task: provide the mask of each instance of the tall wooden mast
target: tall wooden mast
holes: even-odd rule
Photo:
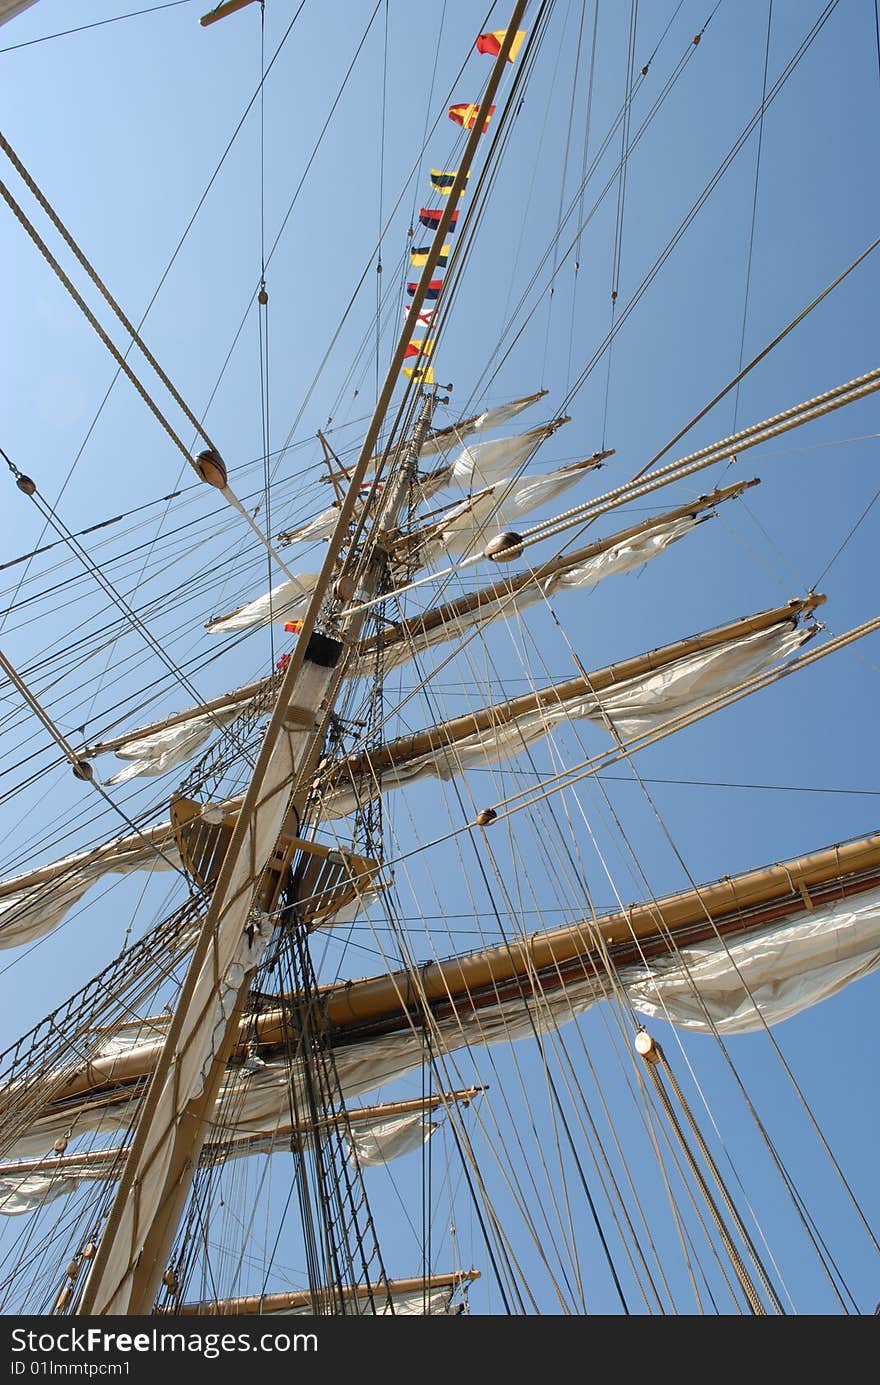
[[[315,627],[334,578],[335,566],[392,394],[455,208],[463,188],[527,0],[517,0],[433,241],[332,536],[297,645],[287,670],[204,922],[149,1091],[144,1100],[131,1148],[79,1307],[80,1314],[149,1314],[187,1197],[254,970],[248,959],[264,869],[286,823],[297,822],[307,794],[307,775],[321,748],[343,651],[341,642],[316,633]],[[245,979],[233,987],[235,968],[244,968]],[[394,522],[386,504],[382,519]]]

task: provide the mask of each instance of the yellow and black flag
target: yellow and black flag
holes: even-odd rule
[[[451,171],[444,171],[435,169],[431,169],[430,177],[432,188],[438,193],[443,196],[447,196],[451,191],[457,174],[457,170]],[[470,173],[466,173],[466,179],[469,179]],[[461,189],[463,194],[465,189]]]
[[[413,247],[410,252],[411,265],[415,267],[423,266],[426,262],[430,251],[430,247],[426,246],[424,247]],[[437,263],[437,268],[442,268],[446,267],[451,252],[451,248],[449,244],[445,244],[442,248]]]
[[[403,367],[403,373],[412,379],[430,385],[434,385],[434,373],[432,365],[428,365],[420,367]]]

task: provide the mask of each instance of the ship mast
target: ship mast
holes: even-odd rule
[[[527,1],[516,1],[405,322],[356,465],[296,647],[288,667],[191,961],[151,1086],[144,1099],[128,1157],[78,1309],[81,1314],[150,1314],[187,1198],[252,979],[258,919],[254,911],[273,907],[283,879],[266,888],[265,869],[285,827],[297,829],[308,792],[308,776],[317,759],[345,666],[342,641],[317,633],[315,628],[334,579],[336,564],[425,296],[468,174]],[[431,418],[428,400],[413,441],[414,464]],[[363,617],[348,620],[344,637],[355,637]],[[228,978],[242,966],[246,975],[236,992]],[[384,503],[382,521],[392,525],[396,517]],[[393,489],[399,506],[407,493],[402,485]],[[345,563],[335,593],[346,576]]]

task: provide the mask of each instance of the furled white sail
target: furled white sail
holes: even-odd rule
[[[368,1124],[351,1123],[348,1139],[361,1165],[383,1165],[402,1155],[420,1148],[427,1143],[439,1127],[439,1123],[425,1119],[420,1112],[401,1115]]]
[[[130,762],[107,781],[108,785],[123,783],[134,777],[159,775],[189,759],[210,737],[214,731],[234,720],[241,710],[237,705],[223,710],[197,716],[140,739],[134,739],[117,748],[116,757]]]
[[[544,390],[486,410],[480,414],[460,420],[429,435],[422,445],[421,456],[436,455],[462,443],[465,438],[479,432],[485,432],[502,426],[546,396],[549,391]]]
[[[334,531],[339,518],[339,504],[335,503],[311,520],[278,535],[279,541],[285,544],[316,541],[329,539]]]
[[[359,805],[362,787],[372,796],[432,776],[446,781],[463,772],[511,758],[562,723],[585,718],[607,729],[608,720],[624,740],[657,726],[678,713],[691,710],[708,698],[783,660],[811,636],[810,629],[796,628],[787,619],[774,626],[680,658],[661,669],[613,685],[599,694],[580,691],[542,706],[531,707],[509,720],[498,720],[482,730],[447,740],[420,754],[394,760],[394,742],[387,745],[391,763],[383,763],[378,781],[362,784],[357,781],[328,786],[322,803],[326,818],[344,817]]]
[[[592,587],[608,576],[625,574],[648,562],[703,521],[695,515],[659,523],[655,528],[624,539],[604,551],[538,581],[523,590],[491,598],[466,615],[459,615],[429,629],[415,631],[408,640],[382,646],[382,656],[385,672],[402,665],[423,652],[497,619],[508,619],[560,590]],[[214,725],[227,723],[241,710],[242,702],[209,714],[195,712],[184,721],[144,736],[133,732],[132,739],[116,747],[116,756],[132,762],[106,782],[115,784],[139,775],[159,775],[192,755],[208,738]],[[375,666],[372,656],[367,665],[356,665],[352,672],[372,675]],[[533,479],[539,485],[572,470],[564,467],[560,472]],[[244,689],[251,698],[260,685],[253,684]],[[511,517],[506,509],[501,524]],[[535,482],[529,481],[523,487],[531,488]]]
[[[838,992],[842,987],[876,970],[880,961],[880,890],[875,890],[728,938],[725,946],[714,942],[696,944],[647,967],[641,961],[617,968],[616,979],[640,1011],[655,1018],[667,1016],[675,1026],[705,1031],[709,1026],[703,1004],[719,1029],[737,1033],[762,1027],[752,1000],[758,1002],[764,1022],[773,1025]],[[529,995],[494,1001],[480,1009],[470,1004],[460,1012],[435,1020],[431,1031],[437,1052],[518,1040],[553,1029],[577,1017],[598,1000],[611,998],[615,991],[609,978],[591,968],[587,975],[561,984],[555,977]],[[269,1062],[251,1075],[240,1069],[229,1070],[221,1093],[222,1135],[265,1133],[269,1139],[289,1115],[291,1066],[286,1060]],[[396,1032],[336,1048],[333,1055],[345,1099],[357,1098],[420,1067],[425,1047],[421,1033],[408,1025]],[[90,1099],[39,1115],[8,1152],[10,1159],[46,1155],[57,1138],[125,1130],[136,1110],[137,1096],[114,1091],[103,1106]],[[300,1081],[298,1064],[293,1064],[293,1081]]]
[[[386,673],[407,663],[430,649],[466,635],[495,621],[510,619],[562,590],[590,589],[607,577],[628,573],[654,558],[702,522],[699,518],[687,517],[658,526],[655,530],[635,536],[568,568],[562,568],[548,577],[537,579],[518,590],[498,594],[467,612],[456,615],[440,624],[421,630],[415,629],[407,640],[387,644],[382,647],[383,667]]]
[[[302,1081],[300,1063],[286,1059],[269,1061],[254,1071],[238,1068],[228,1070],[218,1098],[219,1126],[209,1132],[209,1142],[240,1134],[272,1136],[289,1117],[291,1106],[290,1083]],[[431,1027],[440,1051],[524,1037],[578,1014],[602,994],[602,986],[591,979],[584,986],[578,981],[561,996],[549,997],[531,1012],[526,1010],[521,999],[492,1006],[489,1010],[445,1019]],[[113,1091],[103,1104],[86,1098],[36,1117],[27,1131],[19,1135],[3,1153],[9,1159],[48,1156],[56,1139],[99,1134],[105,1136],[127,1130],[138,1109],[139,1095],[128,1090]],[[350,1102],[422,1066],[425,1043],[420,1031],[408,1026],[404,1031],[369,1039],[333,1050],[342,1094]],[[298,1092],[294,1107],[306,1101],[305,1089]]]
[[[480,498],[474,511],[468,501],[447,515],[437,551],[442,552],[445,546],[452,553],[465,551],[483,530],[501,501],[504,507],[497,512],[512,517],[561,493],[580,478],[583,468],[581,464],[521,484],[505,481],[505,477],[520,466],[561,424],[558,420],[514,438],[495,440],[464,449],[451,467],[436,475],[431,490],[449,482],[470,489],[491,486],[496,488],[494,494]],[[211,618],[204,627],[211,633],[227,633],[276,622],[284,622],[303,617],[318,578],[315,574],[302,574],[275,586],[272,590],[229,613]],[[337,514],[332,509],[319,518],[323,527],[325,517]],[[419,556],[420,566],[434,558]],[[504,487],[512,485],[510,496],[504,494]],[[298,531],[290,531],[294,536],[303,537]]]
[[[567,420],[554,420],[549,423],[510,438],[491,440],[464,447],[449,467],[449,483],[465,489],[472,490],[490,485],[515,472],[534,454],[538,447],[558,429]]]
[[[119,1175],[126,1152],[110,1148],[105,1151],[70,1157],[25,1162],[19,1172],[6,1163],[0,1178],[0,1216],[17,1216],[31,1213],[52,1202],[69,1196],[86,1183],[114,1181]],[[356,1109],[349,1124],[348,1143],[353,1145],[360,1165],[380,1166],[422,1147],[439,1127],[439,1123],[427,1120],[418,1112],[388,1118],[380,1114],[359,1120]],[[204,1155],[206,1163],[227,1163],[251,1156],[290,1150],[292,1137],[288,1110],[280,1110],[276,1121],[270,1116],[257,1130],[242,1122],[242,1128],[224,1129],[222,1145],[206,1145]],[[312,1135],[299,1135],[308,1142]]]
[[[232,612],[211,618],[204,627],[211,633],[227,633],[267,624],[277,621],[287,621],[300,618],[305,614],[317,581],[317,574],[305,573],[278,584],[268,592]]]
[[[490,536],[525,513],[560,496],[582,479],[586,472],[595,468],[596,463],[591,460],[567,465],[543,476],[515,479],[503,477],[479,493],[453,506],[440,518],[412,534],[410,542],[404,550],[408,561],[413,554],[417,565],[421,567],[471,551],[484,544]]]
[[[73,1193],[87,1181],[101,1181],[107,1174],[100,1171],[90,1172],[85,1170],[74,1174],[54,1175],[50,1172],[24,1175],[13,1174],[0,1178],[0,1216],[18,1216],[31,1213],[50,1203]]]
[[[601,695],[599,707],[589,718],[602,726],[607,716],[620,736],[626,740],[657,727],[670,716],[692,709],[705,700],[782,661],[813,636],[810,628],[793,628],[789,621],[748,635],[679,660],[663,669],[631,680]]]
[[[0,882],[0,949],[14,947],[36,940],[60,924],[71,908],[83,898],[92,886],[106,875],[158,870],[183,869],[171,825],[166,823],[147,830],[142,838],[135,836],[120,838],[87,852],[78,853],[49,864],[30,874]],[[381,886],[360,890],[356,897],[321,917],[320,927],[327,928],[351,923],[365,907],[381,893]]]
[[[686,947],[677,954],[652,962],[650,970],[640,969],[625,984],[635,1008],[649,1017],[669,1020],[674,1026],[701,1032],[742,1033],[755,1031],[792,1017],[880,967],[880,890],[875,890],[800,914],[797,918],[770,925],[753,934],[724,941],[717,939]]]
[[[168,838],[160,843],[131,837],[119,839],[93,851],[74,854],[44,869],[52,876],[17,888],[15,877],[2,883],[0,897],[0,948],[15,947],[42,937],[61,923],[71,908],[82,899],[94,883],[108,874],[126,874],[143,869],[166,871],[181,867],[180,857],[169,830]]]
[[[369,1316],[416,1316],[454,1314],[460,1310],[450,1308],[452,1291],[447,1288],[419,1291],[408,1293],[392,1293],[382,1298],[377,1292],[371,1304],[369,1297],[346,1299],[346,1312],[352,1315]],[[266,1316],[311,1316],[313,1311],[311,1304],[261,1312]]]
[[[502,426],[547,395],[547,390],[536,393],[487,410],[476,416],[461,421],[437,432],[426,440],[421,450],[423,456],[445,451],[475,433],[487,431]]]

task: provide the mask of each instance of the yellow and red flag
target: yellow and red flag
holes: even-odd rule
[[[480,107],[477,103],[458,103],[450,107],[448,113],[450,119],[467,129],[472,129],[476,123]],[[495,105],[490,105],[483,128],[483,133],[487,130],[489,122],[495,110]]]
[[[507,30],[500,30],[479,35],[476,41],[476,48],[480,53],[495,56],[499,55]],[[517,57],[528,32],[517,30],[514,36],[508,56],[508,61],[513,62]]]
[[[421,354],[426,357],[432,356],[435,343],[435,339],[431,338],[423,339],[411,339],[405,350],[405,359]]]

